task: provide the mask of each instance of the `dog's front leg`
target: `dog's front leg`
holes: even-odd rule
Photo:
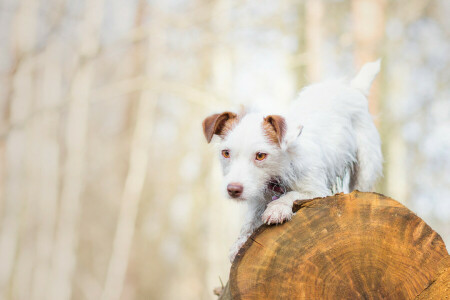
[[[229,252],[229,256],[230,262],[234,261],[235,257],[240,249],[251,235],[258,227],[262,225],[261,217],[262,211],[263,213],[265,207],[264,203],[257,203],[253,204],[249,204],[249,205],[244,224],[241,229],[239,236],[235,243],[231,247]]]
[[[267,205],[267,207],[262,215],[262,222],[269,225],[272,224],[280,224],[291,219],[293,214],[292,209],[294,201],[308,198],[308,196],[295,191],[290,191],[278,199],[271,202]]]
[[[232,264],[237,254],[241,248],[245,243],[252,233],[248,232],[246,234],[242,234],[242,231],[239,237],[231,247],[229,251],[229,259]]]

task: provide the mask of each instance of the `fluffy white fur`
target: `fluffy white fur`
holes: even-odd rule
[[[266,115],[258,112],[251,112],[244,115],[233,129],[218,141],[219,153],[223,169],[225,193],[229,183],[240,183],[243,187],[242,195],[236,200],[246,201],[248,208],[245,223],[235,244],[230,248],[230,260],[233,261],[238,251],[255,229],[264,223],[269,224],[279,224],[291,219],[293,202],[299,199],[307,199],[332,195],[345,176],[349,177],[349,183],[343,190],[370,191],[382,170],[382,158],[379,135],[368,110],[368,102],[366,97],[372,82],[380,68],[380,61],[365,65],[357,76],[350,84],[338,81],[314,84],[303,89],[297,100],[293,102],[289,110],[283,115],[287,130],[279,145],[270,143],[264,133],[262,123]],[[279,199],[272,200],[272,195],[267,188],[268,181],[277,177],[286,191]],[[263,161],[254,160],[257,152],[266,153],[267,157]],[[225,149],[229,151],[229,158],[223,157],[220,153]]]

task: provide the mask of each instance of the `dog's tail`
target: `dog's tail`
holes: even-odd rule
[[[367,63],[362,67],[360,71],[355,78],[351,81],[350,86],[360,91],[366,96],[368,95],[371,85],[374,79],[379,72],[380,71],[380,67],[381,59],[376,60],[378,61]]]

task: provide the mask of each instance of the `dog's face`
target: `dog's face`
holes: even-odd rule
[[[285,155],[280,146],[285,135],[286,125],[283,117],[275,115],[265,117],[261,114],[251,113],[241,117],[231,112],[212,115],[204,120],[203,125],[204,134],[209,143],[214,135],[218,135],[221,139],[217,146],[224,176],[224,191],[231,198],[238,200],[259,200],[265,197],[283,193],[283,187],[278,180],[285,164]]]

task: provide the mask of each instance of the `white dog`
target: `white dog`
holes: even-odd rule
[[[238,251],[255,229],[264,223],[269,224],[279,224],[291,219],[293,202],[300,199],[308,199],[332,195],[335,188],[346,174],[350,175],[347,190],[370,191],[382,170],[382,158],[379,135],[368,110],[368,102],[366,98],[372,82],[380,68],[380,61],[366,64],[350,84],[336,81],[316,84],[306,87],[285,115],[267,115],[257,112],[251,112],[240,115],[230,112],[211,115],[203,121],[204,134],[209,144],[215,134],[220,137],[218,145],[225,180],[225,189],[230,198],[248,203],[248,211],[239,238],[230,250],[230,260],[233,261]]]

